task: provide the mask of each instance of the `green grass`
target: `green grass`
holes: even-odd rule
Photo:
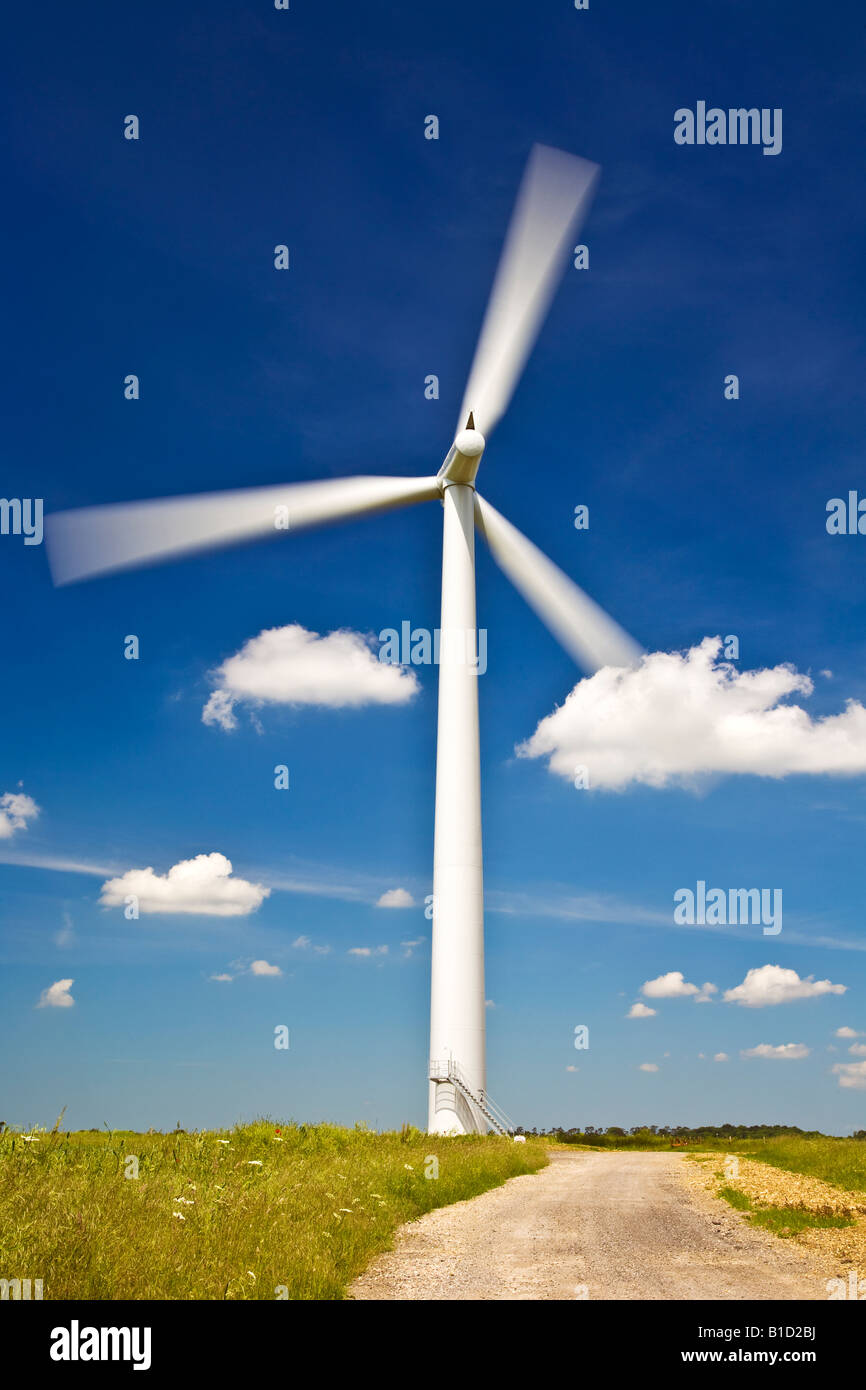
[[[866,1192],[866,1142],[860,1140],[828,1137],[818,1138],[799,1138],[794,1136],[783,1137],[734,1143],[728,1150],[781,1169],[814,1177],[847,1191]]]
[[[789,1171],[816,1177],[847,1191],[858,1192],[866,1191],[866,1140],[825,1136],[805,1136],[787,1135],[758,1139],[743,1139],[699,1135],[673,1148],[669,1137],[659,1136],[646,1131],[638,1134],[621,1136],[608,1135],[558,1136],[557,1145],[610,1149],[664,1150],[685,1153],[726,1153],[737,1154]]]
[[[787,1171],[815,1177],[847,1192],[866,1192],[866,1141],[848,1138],[780,1136],[771,1138],[751,1140],[724,1140],[708,1139],[705,1143],[694,1145],[696,1150],[713,1154],[722,1153],[735,1154]]]
[[[755,1206],[746,1194],[727,1185],[719,1189],[718,1196],[740,1211],[748,1213],[750,1222],[784,1238],[793,1236],[806,1229],[821,1228],[844,1228],[854,1224],[852,1217],[821,1215],[796,1207]]]
[[[390,1245],[395,1227],[436,1207],[479,1194],[519,1174],[537,1171],[548,1162],[542,1140],[519,1144],[493,1137],[438,1138],[410,1129],[384,1134],[326,1126],[277,1125],[264,1121],[223,1132],[39,1134],[38,1143],[11,1132],[0,1135],[0,1277],[42,1279],[44,1299],[337,1299],[373,1256]],[[431,1157],[438,1159],[438,1177],[426,1177]]]
[[[670,1139],[647,1133],[627,1136],[595,1135],[581,1139],[580,1147],[623,1149],[663,1150],[685,1153],[729,1153],[756,1160],[777,1168],[818,1178],[848,1192],[866,1192],[866,1140],[812,1135],[805,1137],[789,1135],[759,1139],[722,1138],[713,1136],[698,1137],[672,1150]],[[576,1140],[563,1140],[567,1144],[575,1144]]]
[[[729,1203],[734,1208],[741,1211],[749,1210],[751,1207],[751,1202],[748,1196],[744,1193],[728,1186],[724,1186],[718,1191],[718,1196]]]

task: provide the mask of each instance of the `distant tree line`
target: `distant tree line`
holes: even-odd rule
[[[720,1140],[761,1139],[785,1136],[794,1136],[804,1138],[827,1138],[821,1131],[804,1129],[789,1125],[741,1125],[725,1124],[718,1126],[706,1125],[694,1128],[683,1126],[637,1126],[627,1130],[619,1126],[597,1127],[588,1124],[582,1128],[518,1129],[518,1133],[554,1139],[566,1143],[576,1143],[602,1146],[631,1141],[641,1144],[662,1144],[675,1140],[685,1143],[700,1143],[711,1139]],[[866,1140],[866,1130],[860,1129],[853,1134],[853,1139]]]

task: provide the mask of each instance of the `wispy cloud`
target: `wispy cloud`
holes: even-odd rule
[[[774,1060],[800,1060],[810,1056],[810,1049],[804,1044],[789,1043],[782,1045],[761,1044],[749,1049],[741,1050],[740,1057]]]
[[[52,872],[72,873],[102,878],[118,873],[121,868],[117,865],[97,864],[79,859],[56,855],[0,850],[0,863],[13,867],[42,869]]]

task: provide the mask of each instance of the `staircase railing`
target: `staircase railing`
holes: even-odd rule
[[[442,1082],[451,1082],[456,1085],[475,1109],[481,1112],[492,1128],[501,1135],[508,1136],[514,1133],[516,1127],[508,1115],[485,1093],[476,1092],[456,1062],[452,1058],[439,1061],[431,1061],[429,1069],[430,1080]]]

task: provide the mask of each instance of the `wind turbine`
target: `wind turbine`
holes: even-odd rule
[[[461,409],[456,437],[438,473],[427,477],[356,477],[85,508],[49,516],[46,533],[53,580],[62,584],[272,534],[277,529],[296,529],[439,499],[444,512],[435,814],[433,924],[428,1129],[439,1134],[506,1130],[486,1092],[482,850],[477,675],[465,645],[476,640],[474,528],[481,530],[498,564],[563,646],[586,670],[631,665],[641,656],[638,645],[549,559],[475,491],[475,479],[488,437],[505,411],[544,318],[572,242],[592,199],[599,166],[539,144],[531,152],[498,268]]]

